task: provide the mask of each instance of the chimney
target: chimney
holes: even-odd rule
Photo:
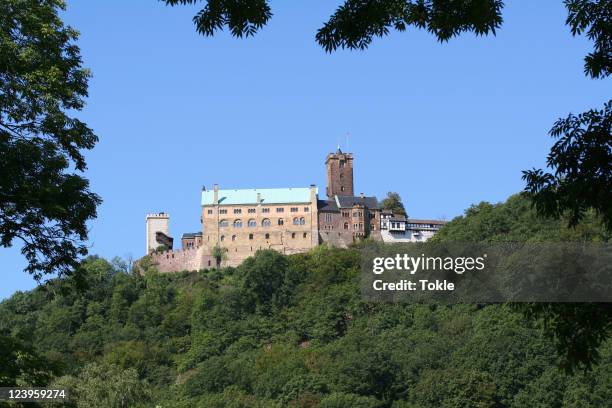
[[[214,186],[214,190],[213,203],[214,205],[218,205],[218,194],[219,188],[217,183],[215,183]]]
[[[257,192],[256,197],[256,202],[258,206],[261,202],[261,193],[259,192]]]
[[[363,191],[361,194],[360,192],[360,198],[363,199],[365,198]]]
[[[316,201],[317,189],[315,184],[311,184],[310,187],[310,196],[311,202],[316,203]]]

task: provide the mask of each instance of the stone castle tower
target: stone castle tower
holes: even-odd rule
[[[353,155],[350,153],[343,153],[339,147],[336,153],[329,153],[325,161],[326,165],[327,187],[326,189],[327,197],[330,198],[336,195],[341,196],[354,196],[353,175]]]
[[[149,254],[163,244],[168,246],[168,244],[164,238],[169,238],[169,214],[162,212],[158,213],[151,213],[146,215],[146,230],[147,254]]]

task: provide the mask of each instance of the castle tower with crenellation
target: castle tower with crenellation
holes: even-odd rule
[[[169,234],[169,214],[162,212],[157,213],[150,213],[146,215],[146,230],[147,254],[149,254],[162,245],[164,245],[170,249],[172,249],[172,239]]]
[[[328,199],[334,196],[354,196],[353,173],[353,155],[350,153],[344,153],[338,148],[336,153],[329,153],[325,161],[326,165],[327,188],[326,191]]]

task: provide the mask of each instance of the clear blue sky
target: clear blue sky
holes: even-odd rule
[[[211,39],[196,34],[191,19],[198,7],[168,7],[154,0],[114,1],[69,1],[65,20],[81,32],[80,45],[85,65],[93,71],[87,108],[80,115],[98,134],[101,142],[87,156],[92,189],[104,198],[97,220],[91,223],[91,253],[107,257],[142,256],[145,250],[145,213],[162,210],[171,214],[171,233],[178,239],[183,232],[198,231],[200,189],[218,182],[223,188],[307,186],[315,182],[324,193],[324,156],[350,131],[350,149],[355,155],[355,191],[382,197],[389,191],[399,191],[411,217],[450,219],[481,200],[497,202],[522,189],[521,170],[543,165],[552,141],[546,134],[557,117],[601,106],[610,94],[610,82],[590,80],[583,75],[583,57],[592,47],[585,38],[573,38],[564,23],[566,16],[561,0],[507,2],[503,26],[495,37],[476,37],[470,33],[441,45],[428,33],[414,29],[376,40],[367,51],[342,51],[326,55],[313,39],[316,31],[341,1],[272,1],[274,19],[254,38],[240,40],[223,33]],[[3,270],[0,298],[34,286],[33,280],[21,270],[26,265],[17,248],[0,249],[0,264]]]

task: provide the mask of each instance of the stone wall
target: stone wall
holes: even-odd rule
[[[215,266],[215,263],[211,256],[205,253],[202,247],[197,248],[182,250],[177,250],[154,253],[150,255],[152,262],[156,267],[159,272],[165,273],[169,272],[194,271],[210,268]]]

